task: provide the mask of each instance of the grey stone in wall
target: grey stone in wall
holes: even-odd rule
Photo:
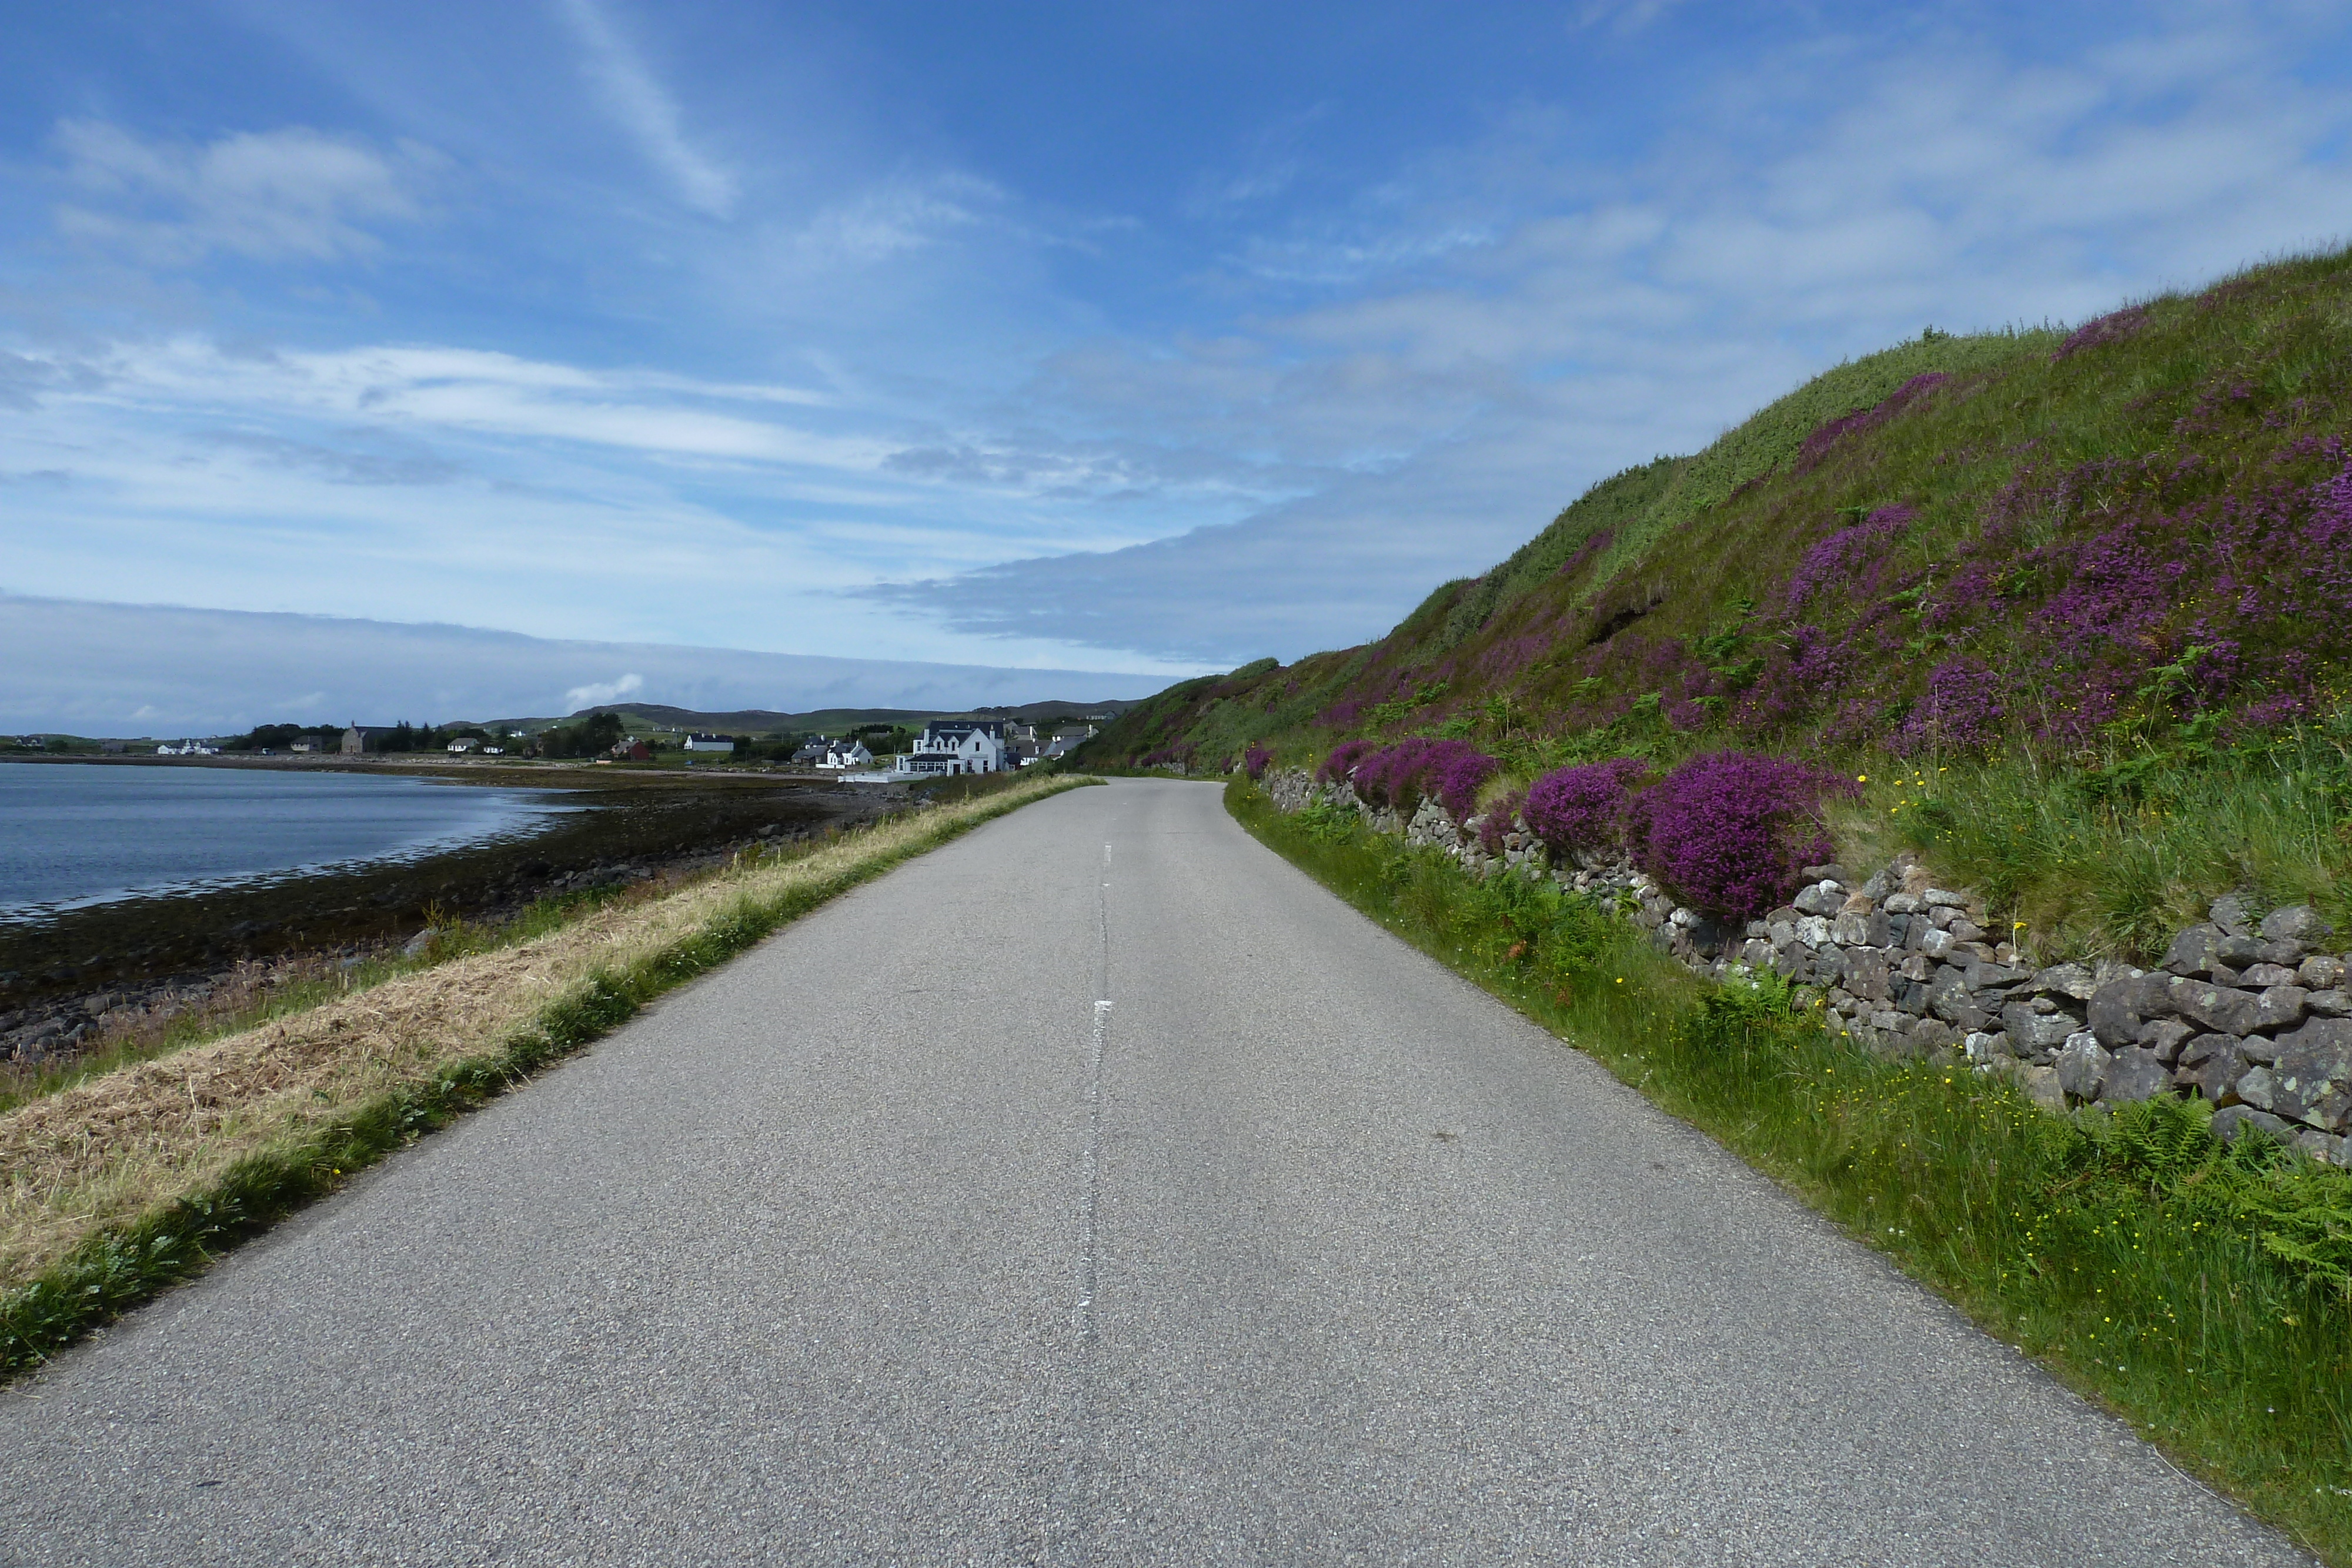
[[[2294,1145],[2315,1159],[2340,1166],[2346,1164],[2347,1138],[2325,1134],[2308,1127],[2295,1129],[2292,1138]]]
[[[2272,942],[2286,941],[2298,943],[2307,949],[2320,945],[2333,935],[2333,928],[2308,904],[2294,904],[2274,910],[2263,918],[2258,929],[2262,937]]]
[[[2291,1135],[2288,1124],[2279,1118],[2251,1105],[2238,1104],[2226,1106],[2216,1112],[2211,1124],[2213,1132],[2226,1143],[2232,1143],[2248,1129],[2284,1142]]]
[[[2152,1051],[2132,1045],[2116,1052],[2106,1069],[2101,1098],[2111,1103],[2130,1103],[2152,1098],[2170,1088],[2170,1072]]]
[[[2080,963],[2066,963],[2041,969],[2031,976],[2028,988],[2036,993],[2062,996],[2087,1004],[2098,988],[2092,970]]]
[[[2081,1101],[2096,1100],[2103,1091],[2113,1058],[2087,1030],[2067,1037],[2053,1059],[2059,1083],[2067,1094]]]
[[[2211,1031],[2242,1036],[2253,1031],[2255,1021],[2262,1014],[2263,1005],[2259,997],[2214,983],[2179,977],[2168,989],[2171,1008],[2178,1015]]]
[[[1893,1001],[1891,969],[1884,951],[1865,946],[1857,946],[1848,951],[1844,957],[1843,969],[1846,988],[1858,997],[1883,1006]]]
[[[2042,1059],[2066,1043],[2070,1036],[2080,1030],[2082,1025],[2070,1015],[2061,1012],[2037,1012],[2031,1002],[2011,1002],[2000,1014],[2002,1026],[2021,1055]],[[2085,1037],[2096,1040],[2086,1030]]]
[[[2097,987],[2087,1002],[2087,1024],[2111,1050],[2135,1041],[2146,1020],[2170,1016],[2175,1012],[2169,990],[2173,977],[2164,972],[2143,976],[2134,972],[2118,976]]]
[[[2265,957],[2269,951],[2269,945],[2257,938],[2226,936],[2214,946],[2219,964],[2233,969],[2241,969]],[[2219,968],[2218,965],[2215,972],[2218,978]]]
[[[1838,915],[1845,901],[1845,894],[1841,885],[1832,881],[1824,881],[1804,887],[1790,903],[1802,915],[1827,917]]]
[[[2231,1097],[2238,1080],[2248,1068],[2239,1041],[2231,1036],[2208,1034],[2196,1037],[2182,1047],[2173,1079],[2176,1086],[2191,1090],[2218,1103]]]
[[[2177,976],[2202,978],[2210,975],[2216,961],[2217,948],[2224,934],[2211,924],[2200,924],[2185,929],[2175,936],[2160,962],[2160,967]]]
[[[1952,1024],[1935,1019],[1921,1019],[1914,1026],[1905,1040],[1913,1054],[1925,1054],[1932,1051],[1950,1049],[1958,1044],[1963,1036]]]
[[[2167,1019],[2143,1024],[2137,1038],[2137,1043],[2152,1051],[2159,1061],[2169,1064],[2178,1061],[2186,1043],[2198,1035],[2195,1026],[2178,1019]]]
[[[2271,1100],[2261,1108],[2337,1134],[2352,1124],[2352,1020],[2315,1019],[2294,1031],[2278,1037],[2278,1052],[2268,1071],[2272,1078]],[[2260,1103],[2241,1087],[2240,1097]]]

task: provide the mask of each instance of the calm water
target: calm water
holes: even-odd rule
[[[477,788],[414,778],[198,768],[76,765],[0,765],[0,921],[137,894],[173,891],[341,863],[415,856],[532,830],[567,808],[544,792]]]

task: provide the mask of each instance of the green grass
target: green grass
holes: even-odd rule
[[[215,1258],[341,1185],[351,1174],[512,1087],[559,1059],[613,1030],[667,991],[705,974],[802,915],[980,825],[1042,796],[992,804],[949,821],[824,881],[800,883],[770,899],[743,898],[703,928],[629,967],[598,971],[549,1003],[531,1022],[488,1054],[446,1065],[427,1083],[377,1096],[302,1138],[244,1159],[208,1189],[92,1236],[60,1262],[0,1299],[0,1380],[28,1371],[96,1327],[205,1270]],[[1061,788],[1081,788],[1096,780],[1072,777]]]
[[[2042,962],[2106,954],[2150,964],[2179,929],[2204,919],[2213,898],[2236,891],[2257,911],[2308,901],[2342,932],[2352,933],[2352,709],[2320,723],[2233,750],[2194,742],[2118,742],[2095,758],[2051,759],[2022,747],[1990,759],[1865,764],[1865,801],[1833,821],[1845,863],[1874,867],[1903,848],[1916,849],[1942,875],[1979,891],[2002,923],[2021,922],[2031,954]]]
[[[1234,783],[1226,801],[1243,826],[1370,916],[1596,1058],[1667,1112],[1699,1127],[2131,1425],[2175,1458],[2333,1563],[2352,1564],[2352,1177],[2271,1145],[2221,1146],[2201,1105],[2163,1099],[2106,1117],[2053,1118],[1999,1082],[1939,1063],[1884,1061],[1831,1037],[1803,998],[1769,980],[1756,988],[1703,984],[1590,900],[1512,878],[1479,883],[1442,855],[1363,831],[1340,813],[1284,818],[1256,789]]]

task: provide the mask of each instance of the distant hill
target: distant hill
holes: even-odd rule
[[[1658,458],[1597,484],[1510,558],[1479,577],[1444,583],[1388,635],[1366,645],[1182,683],[1131,708],[1083,751],[1082,759],[1215,768],[1257,741],[1309,755],[1342,738],[1442,733],[1473,740],[1517,769],[1632,751],[1664,760],[1724,744],[1813,755],[1979,753],[2019,739],[2068,756],[2160,719],[2243,735],[2336,708],[2352,639],[2352,251],[2259,267],[2201,292],[2134,304],[2074,329],[1925,336],[1817,376],[1692,456]]]
[[[1118,716],[1134,704],[1118,700],[1091,704],[1049,701],[973,710],[836,709],[794,714],[755,709],[727,712],[703,712],[655,704],[620,704],[584,708],[565,716],[506,718],[478,721],[494,733],[510,729],[533,731],[604,713],[619,715],[625,725],[648,729],[761,736],[797,733],[830,733],[866,725],[891,725],[916,727],[935,718],[976,715],[1032,723],[1096,716]]]

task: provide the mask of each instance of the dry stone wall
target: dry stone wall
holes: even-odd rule
[[[1361,812],[1372,828],[1444,852],[1475,874],[1548,877],[1639,923],[1657,946],[1698,972],[1732,984],[1767,969],[1818,992],[1844,1031],[1885,1055],[1952,1054],[1984,1072],[2007,1074],[2046,1109],[2142,1100],[2162,1093],[2198,1094],[2216,1103],[2215,1130],[2229,1138],[2251,1125],[2334,1164],[2348,1164],[2346,1133],[2352,1128],[2352,993],[2345,989],[2349,956],[2326,950],[2333,931],[2306,905],[2273,909],[2257,921],[2240,898],[2218,899],[2207,921],[2180,933],[2153,971],[2110,961],[2036,966],[2006,938],[1972,892],[1943,887],[1909,854],[1861,876],[1838,864],[1813,865],[1791,903],[1736,930],[1683,904],[1623,858],[1581,857],[1559,863],[1515,819],[1489,851],[1477,816],[1458,823],[1433,800],[1406,814],[1366,806],[1347,784],[1319,784],[1304,769],[1269,769],[1264,784],[1277,809],[1293,813],[1322,800]]]

